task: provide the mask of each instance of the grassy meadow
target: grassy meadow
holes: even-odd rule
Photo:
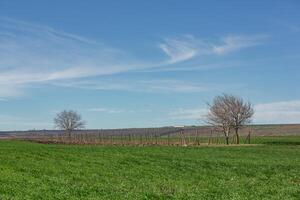
[[[0,199],[144,199],[286,199],[300,199],[300,136],[285,137],[263,137],[252,141],[260,144],[253,146],[230,146],[172,147],[148,146],[144,147],[128,146],[66,145],[42,144],[19,141],[0,140]]]

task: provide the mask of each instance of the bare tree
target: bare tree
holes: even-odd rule
[[[239,134],[239,130],[245,125],[251,123],[252,118],[254,114],[254,110],[251,103],[245,101],[241,98],[236,96],[230,95],[223,95],[225,103],[229,106],[230,109],[229,116],[232,129],[234,129],[238,145],[240,142]]]
[[[221,128],[225,136],[226,144],[229,144],[229,136],[231,129],[235,130],[235,134],[237,139],[237,145],[240,141],[239,136],[239,129],[245,125],[251,122],[251,119],[254,113],[254,111],[250,102],[246,102],[241,98],[236,96],[224,94],[223,95],[215,97],[212,104],[208,104],[209,110],[206,118],[208,123],[214,126],[214,127]]]
[[[207,123],[213,126],[218,129],[221,129],[224,134],[225,138],[226,144],[229,144],[229,136],[231,128],[230,118],[229,117],[228,113],[230,112],[230,108],[229,107],[225,102],[223,96],[219,96],[215,97],[212,103],[213,104],[208,104],[209,108],[209,109],[207,116],[206,115]]]
[[[86,122],[82,121],[81,117],[76,111],[70,110],[65,110],[61,112],[57,114],[57,115],[54,119],[55,126],[60,129],[65,130],[67,135],[71,138],[71,134],[73,130],[80,129],[85,127],[85,123]]]

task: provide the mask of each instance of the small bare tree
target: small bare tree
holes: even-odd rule
[[[65,130],[66,134],[69,136],[69,140],[71,138],[71,134],[74,130],[83,128],[85,127],[85,123],[86,122],[82,121],[81,117],[76,111],[70,110],[65,110],[61,112],[57,114],[57,115],[54,119],[55,126],[60,129],[63,130]]]
[[[243,126],[248,124],[251,123],[252,118],[254,114],[254,110],[251,103],[245,101],[241,98],[236,96],[230,95],[223,95],[224,100],[227,105],[228,105],[230,109],[229,116],[232,129],[234,128],[237,141],[236,141],[238,145],[240,143],[239,132],[239,131]]]
[[[221,129],[224,134],[226,143],[228,146],[229,142],[229,136],[231,127],[230,120],[228,113],[230,112],[230,108],[229,107],[225,102],[222,96],[219,96],[215,97],[212,103],[213,104],[208,104],[209,108],[208,115],[207,113],[206,120],[207,118],[207,123],[218,129]]]
[[[251,122],[252,117],[254,113],[254,111],[250,102],[245,102],[242,98],[235,96],[231,95],[223,94],[224,95],[215,97],[212,104],[208,104],[209,110],[206,118],[208,123],[216,127],[221,128],[225,136],[226,144],[229,144],[229,135],[231,130],[234,129],[237,140],[238,145],[240,141],[239,136],[239,129],[245,125]]]

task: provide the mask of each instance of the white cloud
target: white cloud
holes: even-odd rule
[[[225,54],[240,50],[246,48],[262,44],[267,37],[266,35],[253,35],[249,36],[245,35],[234,35],[221,38],[221,40],[216,42],[211,42],[200,39],[190,35],[186,35],[182,37],[172,38],[168,38],[164,40],[164,43],[161,43],[159,46],[167,56],[169,56],[167,63],[172,64],[179,62],[186,61],[202,55],[213,55],[211,54],[220,55]]]
[[[187,37],[179,38],[169,38],[164,40],[164,43],[159,44],[159,48],[161,48],[165,54],[166,53],[169,57],[170,58],[167,62],[167,63],[172,64],[183,61],[188,60],[196,56],[198,52],[198,48],[197,44],[195,44],[196,39],[194,37],[188,36]]]
[[[100,107],[96,107],[98,108],[93,108],[87,109],[87,111],[96,112],[106,113],[111,114],[116,114],[126,112],[126,110],[120,109],[115,109]]]
[[[153,92],[157,93],[174,92],[188,93],[195,92],[203,92],[211,90],[217,90],[219,86],[214,86],[205,84],[197,83],[193,83],[186,81],[168,79],[162,80],[123,80],[113,79],[115,80],[107,79],[103,79],[91,80],[87,79],[85,80],[77,80],[57,81],[53,84],[58,86],[92,90],[111,90],[122,91],[145,92]]]
[[[223,38],[222,43],[223,44],[215,45],[212,49],[214,53],[219,54],[226,54],[235,51],[253,46],[259,45],[268,37],[265,35],[257,35],[255,36],[230,36]]]
[[[139,81],[140,86],[142,86],[141,90],[151,91],[158,92],[156,91],[167,92],[200,92],[207,91],[213,88],[210,88],[212,87],[203,84],[191,83],[187,81],[173,80],[150,80],[146,81]]]
[[[55,30],[55,29],[51,27],[27,22],[5,17],[0,17],[0,21],[2,22],[0,26],[10,30],[14,30],[18,32],[21,28],[24,32],[28,33],[30,32],[36,35],[42,35],[42,36],[47,38],[50,40],[56,40],[59,42],[63,40],[61,39],[65,39],[77,41],[84,43],[95,44],[102,44],[94,40],[92,40],[88,38],[73,34],[62,31]],[[17,36],[9,32],[7,32],[3,31],[5,32],[0,32],[1,35],[1,33],[12,37]]]
[[[293,101],[288,101],[276,102],[260,104],[255,105],[255,109],[254,122],[259,123],[300,123],[300,100],[297,100]]]

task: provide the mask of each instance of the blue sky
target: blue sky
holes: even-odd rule
[[[300,5],[299,1],[172,1],[130,1],[23,1],[1,0],[0,8],[0,130],[53,129],[53,119],[56,113],[64,109],[77,110],[87,122],[87,128],[149,127],[175,125],[199,125],[202,117],[206,112],[206,103],[212,100],[215,95],[226,93],[238,95],[252,102],[256,111],[253,123],[300,123]]]

